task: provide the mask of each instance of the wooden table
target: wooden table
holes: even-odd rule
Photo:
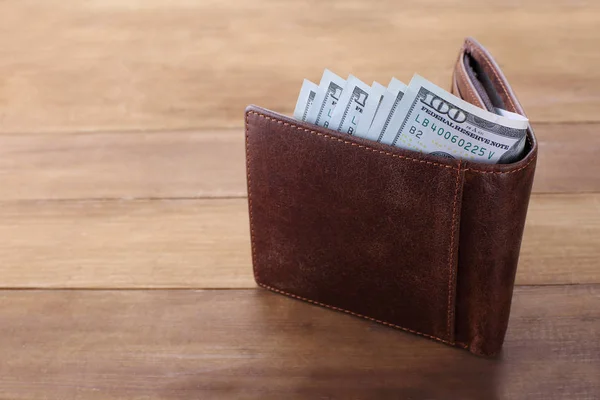
[[[547,0],[542,1],[430,0],[412,2],[239,0],[223,1],[158,0],[0,1],[0,399],[157,399],[162,398],[243,399],[600,399],[600,51],[600,6],[593,1]],[[251,271],[243,150],[243,109],[252,102],[290,115],[303,77],[318,80],[323,67],[385,83],[393,75],[407,81],[415,70],[446,88],[462,37],[474,35],[496,55],[534,123],[540,142],[540,157],[522,250],[509,328],[503,352],[498,359],[485,359],[415,336],[256,289]]]

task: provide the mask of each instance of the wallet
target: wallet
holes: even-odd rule
[[[258,285],[271,291],[469,350],[478,355],[493,356],[501,350],[508,323],[517,264],[536,162],[537,146],[533,131],[529,127],[523,158],[511,164],[485,164],[424,154],[379,143],[298,121],[256,106],[249,106],[246,111],[246,159],[252,257],[255,279]],[[466,38],[453,72],[452,93],[473,104],[491,111],[496,107],[525,115],[508,82],[489,52],[472,38]]]

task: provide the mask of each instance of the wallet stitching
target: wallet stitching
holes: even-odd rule
[[[254,238],[255,237],[253,227],[254,226],[253,219],[252,207],[251,184],[250,164],[249,139],[249,117],[246,113],[246,157],[247,161],[246,165],[247,181],[248,198],[249,210],[250,230],[251,242],[251,249],[253,265],[253,272],[255,280],[258,282],[255,265],[256,261],[255,249]]]
[[[276,121],[280,124],[284,122],[269,117],[253,111],[249,111],[246,115],[246,148],[247,166],[246,170],[247,174],[249,212],[251,243],[251,248],[253,264],[253,273],[256,283],[263,288],[317,305],[334,310],[339,311],[379,323],[388,326],[422,336],[451,345],[466,348],[469,347],[463,343],[458,343],[404,327],[388,322],[380,320],[348,310],[323,303],[290,293],[259,282],[255,267],[256,259],[253,224],[253,216],[252,205],[250,161],[249,142],[249,114],[254,114],[258,116]],[[460,162],[457,171],[457,188],[455,192],[455,196],[453,208],[453,219],[452,226],[454,227],[455,221],[455,215],[456,201],[458,193],[458,183],[460,175]],[[385,152],[381,152],[382,153],[404,158],[420,162],[422,161]],[[304,130],[318,134],[318,132],[308,130],[294,125],[285,123],[293,126],[300,130]],[[321,135],[347,143],[351,143],[323,134]],[[454,236],[454,228],[450,239],[452,244]],[[450,318],[450,301],[448,307],[448,318]],[[451,260],[452,258],[453,245],[451,244]],[[449,285],[450,286],[452,282],[452,270]],[[380,152],[378,150],[366,148],[375,152]],[[438,164],[445,167],[455,169],[455,168]]]
[[[451,166],[429,161],[421,160],[388,152],[352,142],[337,138],[328,134],[318,132],[318,131],[308,129],[292,123],[285,122],[282,120],[275,118],[253,111],[248,111],[248,114],[253,114],[265,119],[273,121],[284,126],[289,126],[298,130],[303,131],[323,137],[327,139],[360,148],[369,151],[382,154],[393,157],[409,160],[414,162],[423,163],[456,170],[457,168]]]
[[[388,322],[374,318],[361,314],[341,308],[316,301],[282,290],[273,287],[260,282],[257,279],[257,284],[262,287],[271,291],[289,296],[290,297],[305,301],[309,303],[317,305],[334,310],[339,311],[368,320],[379,323],[383,325],[406,331],[415,334],[439,341],[447,344],[465,348],[469,346],[465,344],[446,340],[436,336],[431,335]]]
[[[453,317],[452,302],[454,275],[455,277],[455,270],[453,267],[454,243],[455,232],[456,224],[457,202],[459,190],[460,176],[460,170],[461,162],[459,161],[456,180],[456,184],[452,212],[452,217],[449,256],[448,266],[449,270],[448,289],[447,321],[447,337],[451,338],[451,328]]]
[[[337,138],[328,134],[305,128],[298,125],[280,120],[255,111],[248,111],[246,115],[246,121],[248,121],[248,115],[253,114],[261,118],[269,120],[281,125],[287,126],[331,140],[363,149],[369,151],[397,158],[404,159],[414,162],[429,164],[450,169],[457,170],[457,168],[451,166],[429,161],[421,160],[388,152],[352,142]],[[509,171],[486,171],[469,168],[463,169],[463,171],[471,171],[476,173],[489,174],[494,174],[498,175],[516,173],[526,168],[534,161],[536,157],[534,157],[525,165],[517,169]]]

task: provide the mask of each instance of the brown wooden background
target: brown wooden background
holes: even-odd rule
[[[485,0],[357,1],[209,0],[4,0],[0,8],[0,399],[103,399],[108,398],[363,399],[434,398],[449,399],[598,399],[600,394],[600,3],[580,0],[491,1]],[[302,78],[318,80],[323,67],[386,83],[392,75],[407,81],[415,71],[448,88],[452,66],[463,38],[470,35],[482,42],[496,56],[529,114],[540,140],[540,157],[521,255],[510,325],[503,354],[496,360],[485,360],[427,340],[257,290],[251,272],[243,151],[243,109],[249,102],[291,114]]]

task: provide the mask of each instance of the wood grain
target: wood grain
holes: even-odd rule
[[[40,135],[10,135],[0,136],[0,200],[81,199],[179,198],[200,197],[246,197],[244,130],[235,130],[151,132],[123,132]]]
[[[393,0],[375,2],[349,1],[233,0],[228,2],[177,0],[75,1],[0,1],[0,132],[54,132],[59,131],[241,127],[243,109],[250,102],[290,114],[303,77],[317,81],[324,66],[345,75],[351,72],[369,82],[375,79],[385,83],[393,76],[407,81],[416,70],[439,85],[449,86],[452,65],[465,36],[475,36],[492,51],[501,64],[533,121],[600,121],[600,53],[596,50],[600,37],[600,10],[597,2],[560,0],[506,1],[454,1],[434,0],[397,3]]]
[[[260,290],[196,291],[0,291],[0,385],[3,399],[38,399],[44,397],[82,399],[317,399],[441,399],[450,397],[458,399],[594,399],[600,394],[600,287],[596,286],[522,287],[516,289],[505,347],[499,359],[484,359],[430,340],[347,315]]]
[[[243,287],[254,286],[251,271],[247,206],[245,200],[224,200],[214,201],[201,200],[197,201],[39,202],[4,204],[0,210],[0,273],[2,287],[85,287],[89,288],[124,287],[142,288],[147,287]]]
[[[600,168],[600,124],[571,123],[569,124],[541,124],[535,127],[536,136],[539,146],[539,153],[533,190],[535,192],[600,192],[600,178],[597,172]]]
[[[0,265],[1,287],[65,288],[243,288],[255,286],[251,267],[247,203],[245,199],[215,199],[209,200],[80,201],[3,203],[0,209]],[[597,261],[600,256],[600,194],[580,194],[576,195],[534,195],[531,200],[517,277],[517,284],[547,284],[600,283],[600,272]]]
[[[246,197],[244,133],[241,129],[227,130],[148,132],[104,132],[69,134],[0,135],[0,200],[170,198],[223,197]],[[597,172],[600,168],[600,124],[539,124],[536,130],[540,147],[540,153],[533,192],[600,192],[600,179]]]
[[[407,1],[309,0],[201,1],[187,0],[0,0],[0,399],[351,399],[443,398],[472,399],[600,399],[600,215],[600,113],[600,2],[563,0],[433,0]],[[243,109],[252,102],[290,115],[303,77],[318,80],[323,67],[386,83],[392,75],[407,81],[415,71],[448,88],[453,64],[464,36],[475,36],[497,57],[534,124],[540,144],[540,155],[523,244],[506,344],[500,359],[488,360],[416,336],[256,289],[252,276],[244,167]]]

